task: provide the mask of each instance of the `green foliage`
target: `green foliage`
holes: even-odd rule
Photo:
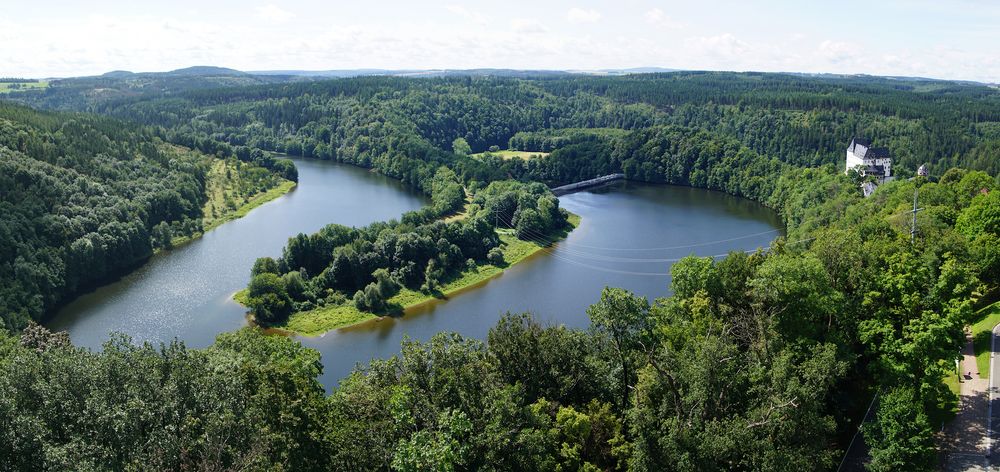
[[[251,275],[255,276],[267,273],[275,274],[279,274],[279,267],[277,262],[272,257],[261,257],[256,260],[251,270]]]
[[[272,273],[264,273],[253,276],[248,286],[247,301],[249,309],[261,323],[273,323],[285,319],[293,310],[293,303],[286,288],[284,279],[276,274]]]
[[[471,155],[472,149],[468,143],[464,138],[459,137],[455,139],[452,143],[452,151],[456,154],[464,156]]]
[[[290,239],[279,260],[258,260],[247,294],[253,311],[264,322],[281,320],[294,310],[330,301],[382,313],[400,286],[429,290],[473,260],[503,265],[496,229],[513,229],[519,239],[542,243],[565,226],[566,214],[545,186],[620,172],[633,180],[698,186],[749,198],[772,207],[785,222],[788,237],[755,254],[734,253],[720,260],[688,258],[673,265],[672,297],[652,302],[609,287],[589,311],[591,330],[541,326],[526,315],[503,318],[482,343],[444,332],[424,343],[405,341],[399,356],[361,366],[323,401],[316,354],[284,338],[262,338],[250,332],[221,336],[215,347],[200,351],[112,343],[100,354],[78,351],[33,325],[19,340],[0,335],[0,461],[3,468],[180,468],[472,470],[812,470],[833,468],[870,391],[882,391],[876,423],[865,427],[874,470],[923,470],[935,464],[931,416],[952,394],[941,387],[942,370],[957,354],[975,300],[998,282],[997,161],[1000,95],[978,85],[906,82],[873,78],[821,78],[784,75],[687,72],[618,77],[412,79],[375,77],[239,88],[208,87],[205,80],[135,79],[167,90],[115,101],[84,93],[95,78],[22,97],[52,106],[92,109],[149,126],[167,141],[293,176],[292,169],[270,152],[331,159],[376,169],[430,195],[433,205],[395,221],[355,229],[335,225]],[[0,205],[0,310],[16,328],[91,280],[82,267],[106,275],[192,229],[204,191],[204,166],[147,135],[144,128],[86,116],[52,115],[0,106],[0,184],[6,206]],[[896,179],[865,200],[840,165],[846,143],[858,132],[890,147],[901,178],[925,161],[939,179]],[[551,151],[545,159],[469,158],[470,151],[504,147]],[[915,190],[921,195],[916,236],[911,246],[909,210]],[[109,78],[110,96],[124,97],[131,88]],[[464,208],[464,220],[438,221]]]
[[[294,182],[298,182],[298,171],[293,162],[287,159],[276,159],[273,164],[272,169],[276,174],[285,179]]]
[[[472,423],[468,419],[464,413],[460,411],[453,413],[447,411],[442,413],[437,422],[439,430],[433,431],[418,431],[408,438],[401,441],[396,448],[391,465],[393,469],[406,472],[413,472],[431,470],[445,472],[459,470],[465,464],[468,447],[468,439],[471,434]]]
[[[690,256],[682,259],[671,266],[671,289],[678,298],[684,299],[693,297],[697,292],[701,291],[708,292],[710,282],[714,281],[714,266],[712,258],[701,258]]]
[[[489,263],[499,267],[505,264],[503,253],[499,248],[495,247],[489,250],[487,255],[487,259]]]
[[[930,425],[927,417],[920,407],[912,390],[905,388],[895,388],[880,396],[877,420],[870,431],[865,431],[865,436],[872,444],[871,462],[867,466],[868,470],[875,472],[900,470],[927,471],[936,469],[936,451],[934,439],[934,432]]]
[[[286,290],[296,311],[323,304],[332,293],[346,300],[349,296],[358,310],[383,313],[389,309],[388,300],[402,287],[433,294],[441,283],[468,267],[468,260],[490,262],[503,267],[504,262],[496,227],[518,227],[521,239],[540,243],[567,227],[567,214],[544,185],[497,180],[475,194],[464,218],[444,222],[439,219],[464,204],[465,194],[456,172],[444,166],[438,168],[432,180],[434,204],[422,211],[405,214],[400,222],[376,223],[363,228],[350,228],[331,224],[313,235],[299,234],[289,239],[280,259],[274,262],[262,258],[254,273],[265,270],[280,276],[295,274],[285,281]],[[259,300],[261,309],[268,313],[268,303],[279,304],[281,298],[266,296]],[[273,315],[268,319],[281,320],[286,315]],[[386,281],[391,279],[395,285],[389,287]],[[378,280],[377,274],[387,275]]]
[[[518,238],[526,240],[539,237],[536,235],[544,234],[545,228],[542,220],[538,212],[534,209],[529,208],[523,210],[518,214],[516,228],[516,233]]]
[[[993,191],[986,195],[979,195],[971,200],[971,205],[960,214],[955,224],[956,229],[970,239],[974,239],[985,232],[994,235],[1000,235],[1000,191]]]
[[[587,313],[595,330],[609,337],[619,362],[621,395],[619,406],[623,407],[628,404],[629,393],[633,387],[636,375],[634,354],[647,350],[652,329],[648,301],[644,298],[635,296],[626,290],[615,288],[605,288],[598,303],[588,308]]]
[[[39,112],[7,103],[0,103],[0,326],[15,330],[22,328],[28,320],[40,319],[54,308],[79,293],[121,275],[151,256],[157,248],[172,248],[174,238],[190,237],[203,231],[203,208],[209,198],[208,189],[212,164],[211,157],[164,143],[154,131],[137,125],[92,115]],[[241,182],[253,183],[252,188],[241,189],[242,196],[255,195],[278,181],[269,171],[248,165],[240,168]]]
[[[359,290],[354,296],[353,300],[355,305],[359,310],[373,312],[379,312],[384,311],[387,307],[387,301],[399,291],[400,285],[389,273],[385,268],[379,268],[372,274],[374,281],[367,285],[363,290]],[[429,263],[428,267],[432,267]]]
[[[16,330],[24,327],[28,320],[38,319],[68,297],[128,270],[151,255],[155,247],[169,247],[171,238],[196,231],[204,197],[204,180],[207,169],[202,156],[167,146],[141,128],[109,119],[91,116],[43,113],[0,102],[0,326]]]
[[[838,329],[851,326],[845,320],[841,320],[837,317],[846,311],[843,306],[842,295],[833,288],[826,271],[819,260],[810,256],[793,256],[777,255],[767,258],[757,269],[755,274],[748,283],[752,297],[763,306],[767,306],[777,312],[775,319],[779,331],[791,338],[802,337],[812,339],[819,339],[834,330],[835,323]]]
[[[124,337],[114,337],[99,354],[71,347],[68,343],[38,342],[51,333],[36,327],[19,340],[0,333],[0,441],[0,469],[11,470],[159,470],[252,468],[258,470],[320,470],[330,468],[328,443],[318,434],[329,409],[315,376],[319,372],[318,353],[284,337],[265,337],[252,329],[223,335],[215,346],[198,352],[176,343],[155,348],[149,345],[137,346]]]

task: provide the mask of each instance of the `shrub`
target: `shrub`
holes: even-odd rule
[[[505,262],[503,253],[499,246],[491,249],[488,253],[487,258],[490,264],[497,266],[502,266]]]

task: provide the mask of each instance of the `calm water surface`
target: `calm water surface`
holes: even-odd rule
[[[590,323],[585,312],[587,307],[598,300],[604,286],[623,287],[651,299],[669,295],[669,266],[676,259],[693,254],[704,256],[765,247],[779,234],[780,221],[773,212],[752,202],[717,192],[684,187],[621,182],[610,186],[560,197],[561,206],[582,217],[581,225],[564,240],[548,250],[511,268],[481,287],[411,311],[401,318],[387,319],[329,333],[319,338],[300,338],[301,342],[322,352],[324,366],[323,383],[329,388],[345,377],[357,363],[398,354],[400,343],[404,336],[425,341],[439,331],[454,331],[463,335],[482,339],[504,313],[530,311],[543,322],[584,328]]]
[[[453,331],[481,339],[505,312],[531,311],[544,322],[577,327],[587,326],[586,307],[598,300],[603,286],[624,287],[651,299],[669,294],[669,265],[678,258],[693,254],[705,256],[766,246],[780,233],[777,215],[757,204],[717,192],[682,187],[630,183],[626,182],[560,197],[561,205],[582,217],[581,225],[561,242],[514,267],[479,288],[412,310],[407,315],[298,340],[322,353],[324,366],[323,383],[330,389],[357,364],[397,354],[404,335],[424,341],[440,331]],[[68,330],[75,344],[98,348],[111,331],[124,332],[139,341],[168,341],[176,337],[195,347],[207,346],[218,333],[244,326],[244,309],[230,300],[231,294],[246,286],[254,259],[264,255],[278,256],[288,237],[301,232],[312,232],[331,222],[355,226],[390,219],[426,204],[427,200],[391,180],[354,167],[319,161],[297,160],[301,184],[292,193],[258,208],[242,219],[223,225],[187,246],[160,254],[137,271],[70,304],[50,323],[51,328]]]
[[[289,237],[299,233],[312,233],[332,222],[353,226],[399,217],[404,212],[418,209],[428,203],[428,199],[411,191],[396,181],[353,166],[314,160],[296,160],[300,178],[299,185],[291,192],[250,212],[247,216],[222,225],[184,246],[156,255],[142,267],[118,281],[79,298],[59,312],[49,324],[50,328],[68,331],[76,345],[98,348],[113,331],[123,332],[137,341],[167,342],[177,337],[193,348],[210,345],[218,333],[237,329],[245,324],[244,309],[229,298],[248,284],[253,261],[262,256],[279,256]]]

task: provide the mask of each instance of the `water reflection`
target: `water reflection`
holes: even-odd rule
[[[545,322],[585,328],[589,323],[585,309],[597,300],[604,286],[624,287],[651,299],[668,295],[670,261],[692,254],[706,256],[766,246],[779,235],[780,221],[773,212],[755,203],[717,192],[685,187],[641,184],[624,182],[594,190],[567,195],[560,198],[561,205],[582,217],[581,225],[563,241],[512,268],[483,286],[409,311],[403,317],[386,319],[329,333],[319,338],[298,338],[306,345],[320,350],[323,355],[325,386],[333,386],[357,364],[397,354],[403,336],[424,340],[441,331],[455,331],[467,336],[483,338],[503,313],[530,311]]]

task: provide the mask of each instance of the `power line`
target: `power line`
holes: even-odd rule
[[[566,242],[560,242],[559,246],[561,251],[569,255],[576,256],[582,259],[605,262],[634,263],[647,263],[676,262],[682,258],[631,258],[599,254],[573,249],[573,247],[584,247],[584,245],[575,244]],[[550,242],[550,236],[542,234],[536,231],[525,229],[519,231],[529,240],[543,246],[547,246]],[[712,242],[680,246],[675,246],[676,249],[699,247],[712,244],[729,241],[734,241],[764,234],[772,233],[778,230],[764,232]],[[510,214],[505,213],[505,218],[509,219]]]
[[[621,248],[594,246],[575,243],[566,243],[568,245],[593,249],[612,251],[649,251],[672,250],[708,246],[716,244],[750,238],[772,233],[780,232],[780,229],[765,231],[732,238],[711,241],[694,244],[654,248]]]
[[[843,467],[850,453],[850,451],[857,438],[861,433],[865,421],[871,413],[871,410],[875,403],[877,399],[880,392],[876,392],[865,414],[862,418],[858,426],[858,430],[853,437],[837,470],[839,472]]]
[[[604,272],[628,275],[661,277],[670,275],[670,272],[643,272],[626,270],[622,270],[596,266],[580,261],[566,255],[557,253],[555,249],[548,247],[552,242],[549,237],[530,230],[523,230],[524,239],[540,246],[540,250],[554,258],[565,262],[590,269]],[[644,262],[677,262],[685,258],[673,258],[667,259],[648,260]],[[698,257],[710,257],[714,259],[725,257],[734,252],[742,252],[740,251],[732,251],[729,253],[712,255],[708,256],[695,256]],[[767,250],[772,249],[773,245],[767,247],[741,251],[744,253],[751,253],[762,249]],[[785,245],[796,244],[813,240],[814,238],[807,238],[796,241],[787,243]],[[579,257],[578,253],[570,252],[570,256],[575,255]],[[566,251],[560,244],[559,251]]]
[[[917,222],[917,212],[923,210],[922,208],[918,209],[917,206],[918,193],[918,189],[915,188],[914,193],[914,197],[912,215],[911,232],[910,230],[911,242],[912,247],[915,243],[915,237],[917,230],[916,226]]]
[[[574,246],[594,249],[614,251],[643,251],[681,249],[706,246],[719,243],[739,240],[780,231],[776,229],[732,238],[694,244],[657,248],[617,248],[594,246],[563,242],[559,242],[558,247],[559,254],[554,249],[549,247],[554,242],[549,235],[545,235],[532,230],[521,229],[520,233],[525,238],[519,238],[539,245],[540,249],[555,259],[583,267],[605,272],[629,275],[648,276],[669,276],[669,272],[643,272],[606,268],[585,263],[573,258],[605,262],[620,263],[654,263],[677,262],[685,258],[626,258],[601,254],[596,254],[570,248]],[[514,209],[501,210],[497,208],[497,212],[509,220],[513,218]],[[732,251],[728,253],[704,256],[693,255],[696,257],[710,257],[714,259],[725,257],[734,252],[740,251]],[[811,237],[789,242],[784,245],[791,245],[811,241],[817,238]],[[751,253],[760,250],[766,251],[772,249],[773,245],[742,251],[744,253]],[[912,212],[909,210],[884,216],[884,218],[891,218]],[[923,210],[914,208],[913,212]],[[495,212],[495,223],[498,218]]]
[[[553,249],[542,247],[540,249],[555,258],[572,264],[600,271],[620,274],[644,276],[669,276],[670,272],[642,272],[613,269],[590,265],[556,253]],[[755,252],[759,250],[767,250],[772,249],[772,245],[767,247],[741,251],[731,251],[730,253],[705,256],[693,256],[696,257],[709,257],[715,259],[726,257],[733,253],[741,252],[747,254]],[[809,238],[792,242],[785,244],[795,244],[812,240],[816,238]],[[677,262],[685,258],[676,258],[674,259],[664,259],[665,262]]]

